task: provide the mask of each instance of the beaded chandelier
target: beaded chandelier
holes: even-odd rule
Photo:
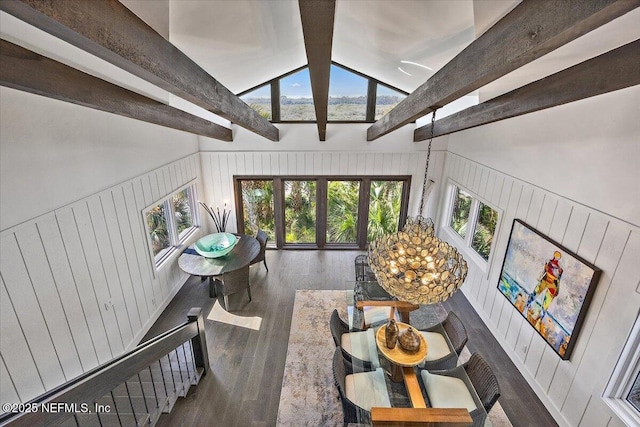
[[[422,194],[418,216],[414,218],[409,217],[403,230],[393,234],[381,236],[370,244],[369,253],[369,264],[379,283],[386,291],[400,300],[416,304],[431,304],[446,300],[461,287],[467,275],[467,263],[457,249],[436,237],[432,220],[421,217],[427,185],[427,177],[435,117],[434,109],[431,125],[431,137],[429,141]]]

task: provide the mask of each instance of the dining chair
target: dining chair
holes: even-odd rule
[[[468,336],[465,326],[459,318],[453,311],[450,311],[444,321],[433,326],[420,331],[425,339],[429,350],[426,359],[420,367],[430,370],[435,370],[450,369],[456,366],[458,358],[468,340]]]
[[[263,230],[259,229],[256,235],[256,239],[257,239],[260,245],[260,250],[256,257],[249,264],[252,265],[262,261],[268,273],[269,270],[266,261],[266,247],[268,239],[267,234]]]
[[[466,363],[449,370],[429,372],[425,369],[421,370],[420,376],[431,406],[435,408],[467,408],[473,421],[473,427],[483,427],[488,413],[496,403],[501,394],[499,385],[496,376],[491,368],[480,354],[474,353]]]
[[[350,423],[357,423],[367,425],[371,425],[371,407],[377,407],[391,408],[391,404],[386,385],[384,370],[380,368],[368,371],[354,370],[354,364],[344,359],[340,348],[336,348],[332,359],[334,380],[339,394],[343,409],[344,425],[346,426]]]
[[[225,310],[229,311],[229,304],[228,295],[241,291],[246,289],[249,297],[249,301],[252,301],[249,276],[249,265],[233,271],[224,273],[221,281],[216,281],[216,291],[218,299]]]
[[[351,363],[366,369],[374,369],[380,367],[380,363],[376,346],[376,339],[374,329],[350,331],[349,326],[340,317],[336,309],[334,309],[330,319],[330,329],[336,347],[340,348],[344,358]]]

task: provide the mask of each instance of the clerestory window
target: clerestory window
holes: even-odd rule
[[[327,108],[328,122],[332,123],[357,122],[372,123],[388,112],[406,97],[407,93],[333,62],[331,66],[328,104]],[[273,122],[290,122],[295,123],[316,121],[315,112],[308,68],[305,66],[258,86],[238,94],[239,97],[262,116]]]

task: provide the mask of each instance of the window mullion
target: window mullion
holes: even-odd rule
[[[175,214],[173,206],[171,202],[171,198],[167,198],[164,202],[165,219],[170,239],[171,246],[178,246],[179,242],[177,231],[177,227],[175,221]]]
[[[280,93],[280,79],[276,79],[271,82],[271,98],[272,118],[272,122],[279,122],[281,119]]]
[[[479,208],[479,204],[480,204],[478,199],[472,196],[472,204],[469,215],[468,222],[468,231],[465,237],[465,242],[467,247],[471,247],[474,235],[476,230],[478,217]]]

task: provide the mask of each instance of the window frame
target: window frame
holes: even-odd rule
[[[631,331],[611,377],[606,387],[602,396],[603,400],[622,421],[629,426],[640,425],[640,411],[631,404],[626,399],[640,372],[640,311],[637,316],[633,327]]]
[[[196,180],[192,180],[164,197],[156,201],[142,210],[142,218],[146,236],[148,249],[151,263],[154,265],[156,271],[159,271],[167,262],[201,227],[201,222],[198,208]],[[160,205],[164,205],[164,217],[167,224],[167,229],[170,245],[164,253],[154,255],[153,250],[153,246],[147,221],[147,213],[152,209]],[[189,195],[189,201],[191,209],[192,226],[182,231],[182,236],[178,234],[174,208],[172,201],[173,196],[185,190],[190,188]]]
[[[356,175],[284,175],[280,176],[250,175],[233,175],[237,231],[245,234],[244,211],[241,182],[248,180],[273,180],[274,216],[276,238],[274,246],[279,249],[318,249],[363,250],[367,248],[367,232],[369,208],[370,181],[402,181],[403,185],[402,191],[398,229],[404,226],[408,213],[409,196],[411,187],[411,175],[374,175],[370,176]],[[316,243],[286,243],[284,232],[285,223],[284,212],[284,181],[316,181]],[[358,232],[357,243],[326,243],[327,207],[327,187],[329,181],[360,181],[360,190],[358,204]]]
[[[491,203],[480,197],[472,191],[456,182],[450,179],[447,185],[446,211],[442,222],[443,228],[451,239],[456,241],[465,255],[469,257],[486,272],[489,268],[495,253],[495,244],[498,240],[501,224],[503,217],[503,211]],[[481,203],[497,212],[498,216],[492,240],[492,244],[487,260],[475,250],[472,245],[478,223],[479,213]],[[456,199],[456,188],[462,190],[471,197],[471,206],[469,210],[469,214],[466,234],[463,238],[451,225],[452,217],[454,209],[454,203]]]
[[[342,123],[376,123],[375,113],[377,102],[377,87],[381,86],[407,96],[409,93],[389,84],[380,81],[336,62],[331,61],[331,65],[338,67],[346,71],[368,80],[367,91],[367,100],[365,114],[365,120],[327,120],[327,123],[341,124]],[[272,123],[316,123],[316,120],[281,120],[281,108],[280,101],[281,91],[280,84],[281,80],[301,71],[308,68],[308,64],[291,71],[243,91],[236,94],[236,96],[241,97],[263,87],[270,86],[271,100]]]

